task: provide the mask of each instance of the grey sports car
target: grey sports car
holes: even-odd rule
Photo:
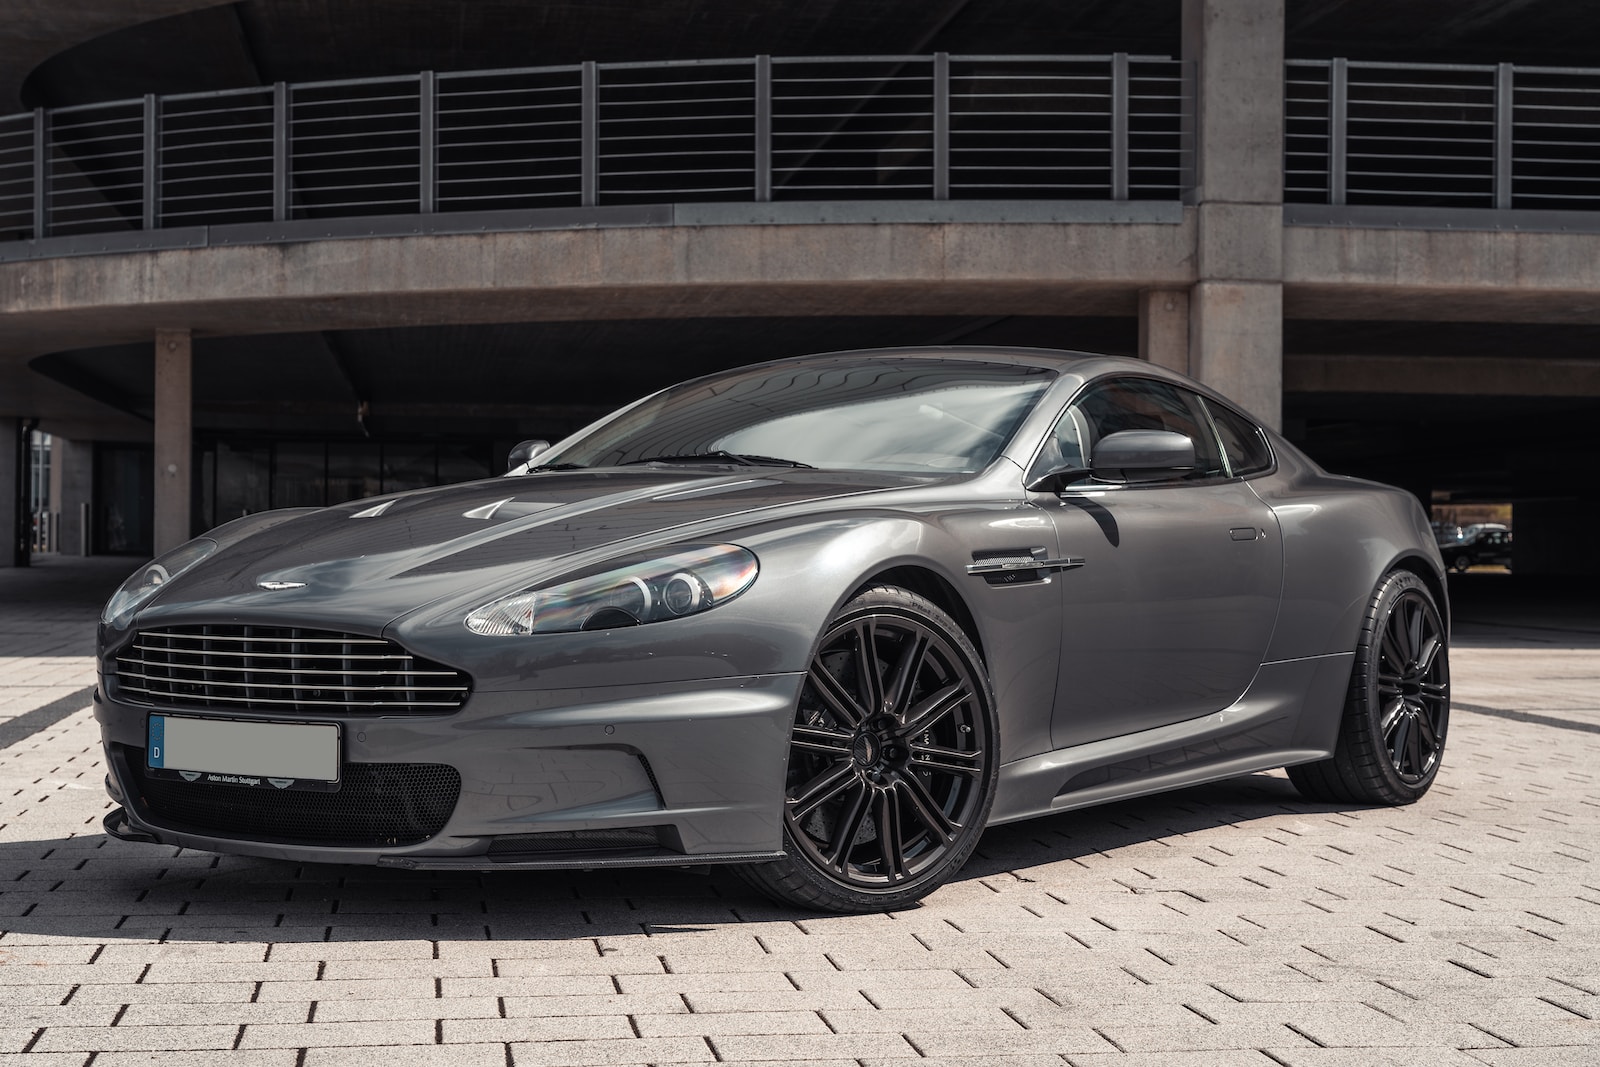
[[[1331,475],[1205,386],[1142,361],[1027,349],[934,348],[835,353],[735,369],[665,390],[620,410],[494,479],[317,508],[260,513],[226,524],[143,567],[108,601],[100,628],[97,709],[108,761],[114,837],[261,856],[424,869],[500,869],[731,864],[758,889],[791,904],[841,912],[892,909],[924,896],[959,871],[986,826],[1282,766],[1306,797],[1335,803],[1404,804],[1420,798],[1438,774],[1448,723],[1448,619],[1442,558],[1418,501],[1398,489]]]

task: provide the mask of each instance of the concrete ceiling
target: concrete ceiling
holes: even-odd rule
[[[1180,53],[1181,0],[875,0],[871,3],[806,0],[245,0],[228,5],[205,0],[11,0],[0,28],[0,113],[25,106],[70,104],[158,93],[223,89],[264,83],[548,64],[777,55],[1056,53]],[[1560,0],[1287,0],[1285,53],[1291,57],[1592,65],[1600,27],[1600,6]]]

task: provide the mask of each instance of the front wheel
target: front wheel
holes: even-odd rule
[[[1306,798],[1325,802],[1398,805],[1413,803],[1429,790],[1442,760],[1450,708],[1447,632],[1432,594],[1422,579],[1407,571],[1393,571],[1381,581],[1372,596],[1359,641],[1335,753],[1330,759],[1287,768],[1291,781]]]
[[[795,714],[786,778],[783,859],[739,869],[749,884],[781,902],[825,911],[848,912],[886,911],[912,903],[939,886],[964,864],[981,834],[993,799],[999,760],[997,730],[988,680],[975,649],[957,624],[931,601],[901,588],[882,586],[868,589],[851,600],[825,630],[812,659]]]

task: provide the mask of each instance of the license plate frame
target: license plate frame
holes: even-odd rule
[[[340,789],[342,766],[342,723],[298,720],[288,721],[151,713],[146,722],[146,773],[153,777],[197,783],[272,790],[308,790],[330,792]]]

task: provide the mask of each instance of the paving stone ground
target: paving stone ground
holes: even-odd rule
[[[1070,1065],[1096,1067],[1595,1067],[1600,1057],[1600,612],[1467,613],[1453,659],[1456,704],[1443,775],[1422,803],[1398,810],[1306,804],[1277,772],[990,830],[964,872],[918,907],[892,916],[826,917],[774,907],[722,872],[432,874],[271,862],[110,841],[99,830],[107,803],[97,733],[88,710],[34,714],[86,686],[95,603],[127,568],[95,562],[34,576],[0,572],[0,723],[44,724],[0,750],[0,1063],[268,1067],[336,1064],[607,1065],[725,1063]]]

